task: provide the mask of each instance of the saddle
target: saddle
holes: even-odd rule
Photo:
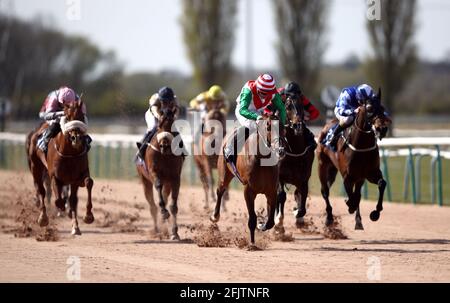
[[[327,133],[326,135],[320,143],[328,147],[329,145],[326,143],[332,138],[334,131],[337,127],[339,123],[340,122],[335,122],[330,128]]]

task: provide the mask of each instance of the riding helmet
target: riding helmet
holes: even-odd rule
[[[175,98],[174,91],[169,87],[162,87],[158,92],[159,99],[164,102],[169,101],[175,100],[173,99]]]
[[[284,93],[287,95],[288,95],[295,97],[300,97],[304,94],[303,93],[299,85],[295,82],[290,82],[286,84],[285,87]]]

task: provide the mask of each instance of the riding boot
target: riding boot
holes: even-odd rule
[[[39,148],[40,149],[45,153],[47,153],[48,147],[49,142],[51,138],[55,137],[61,129],[59,124],[58,123],[54,123],[50,125],[49,126],[45,131],[42,136],[39,140],[37,144]]]
[[[244,126],[240,126],[240,127],[236,129],[232,138],[230,138],[226,145],[224,149],[224,154],[225,158],[230,164],[234,164],[236,163],[237,155],[239,152],[241,147],[243,146],[249,135],[247,135],[247,128]],[[234,150],[236,146],[236,152],[235,154]],[[234,144],[236,141],[236,145]]]
[[[145,152],[147,148],[147,144],[149,143],[156,132],[158,130],[155,128],[151,130],[146,132],[141,142],[137,142],[137,145],[139,149],[138,153],[138,157],[142,160],[144,160],[145,156]]]
[[[328,144],[332,149],[332,150],[336,151],[337,147],[337,143],[341,132],[346,128],[338,124],[334,131],[332,136],[328,143]]]

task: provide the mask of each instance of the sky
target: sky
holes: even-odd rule
[[[85,35],[103,50],[114,49],[120,61],[124,63],[126,72],[173,70],[188,74],[192,70],[186,54],[179,20],[182,10],[182,0],[41,0],[37,1],[23,0],[0,0],[0,10],[27,20],[35,18],[39,15],[47,25],[68,33]],[[275,46],[277,37],[271,0],[239,0],[236,38],[232,58],[233,64],[242,67],[250,66],[260,69],[273,69],[277,63]],[[327,34],[328,45],[324,55],[325,63],[336,63],[342,61],[351,54],[355,54],[362,58],[369,54],[370,47],[365,25],[367,5],[365,0],[330,0],[329,18]],[[446,58],[450,55],[450,40],[448,32],[450,28],[450,0],[419,0],[416,42],[419,48],[419,57],[434,61]],[[248,14],[251,14],[251,37],[247,39]],[[251,57],[247,51],[248,40],[252,42]]]

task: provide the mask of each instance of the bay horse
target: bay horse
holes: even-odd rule
[[[276,221],[275,230],[281,233],[285,232],[284,231],[283,223],[284,219],[284,207],[286,199],[285,184],[292,184],[296,188],[294,194],[297,205],[296,218],[296,225],[299,229],[304,223],[304,217],[306,214],[306,201],[308,194],[308,183],[311,176],[312,167],[314,159],[314,151],[316,146],[308,142],[306,135],[307,130],[304,118],[304,109],[302,105],[288,97],[285,104],[287,116],[289,124],[286,128],[285,144],[286,148],[285,156],[280,161],[279,184],[277,200],[276,215]]]
[[[237,154],[236,166],[239,176],[236,176],[244,186],[244,196],[249,216],[248,221],[248,227],[250,231],[251,250],[256,249],[255,242],[255,230],[257,226],[257,216],[255,212],[255,199],[258,194],[264,194],[267,200],[267,221],[257,227],[263,231],[269,230],[275,225],[274,218],[276,203],[279,171],[278,160],[282,156],[283,150],[280,138],[272,137],[272,121],[278,120],[276,116],[272,116],[264,115],[258,130],[250,134],[243,147],[242,151]],[[218,176],[219,180],[216,193],[217,199],[214,211],[210,218],[213,223],[219,222],[220,216],[220,209],[223,196],[231,181],[235,177],[222,152],[219,156],[218,163]],[[275,156],[275,162],[268,165],[265,161],[274,156]],[[225,146],[227,140],[232,140],[234,136],[232,133],[222,145],[222,151]]]
[[[138,174],[142,182],[146,199],[150,207],[150,211],[154,224],[154,229],[155,233],[159,233],[157,220],[158,216],[153,194],[153,185],[158,193],[160,211],[163,221],[167,221],[172,214],[171,240],[179,240],[177,220],[178,206],[177,204],[181,180],[181,172],[184,160],[184,154],[180,153],[179,144],[180,137],[175,136],[179,133],[172,132],[172,125],[175,118],[173,110],[169,108],[164,110],[159,122],[158,130],[149,143],[146,150],[144,160],[144,165],[137,165]],[[171,195],[170,214],[166,207],[166,205],[170,194]]]
[[[64,116],[60,119],[61,131],[53,138],[49,141],[47,155],[37,147],[37,142],[38,138],[42,133],[47,123],[42,124],[38,131],[30,134],[27,138],[28,159],[31,172],[33,176],[34,182],[39,200],[40,214],[38,220],[38,224],[42,227],[47,226],[49,222],[44,201],[46,194],[44,183],[47,174],[55,197],[55,204],[61,212],[65,212],[65,201],[63,197],[63,187],[68,184],[70,187],[69,206],[70,204],[69,216],[72,220],[72,235],[81,235],[77,217],[78,195],[78,191],[79,187],[86,187],[88,195],[87,199],[86,214],[83,219],[86,224],[90,224],[94,222],[94,216],[92,212],[92,193],[93,181],[90,176],[88,158],[88,143],[86,142],[87,130],[87,126],[83,112],[83,102],[80,100],[64,106]]]
[[[205,195],[205,203],[204,208],[209,209],[209,195],[214,203],[216,200],[216,195],[214,189],[215,183],[213,173],[213,169],[217,169],[217,163],[223,140],[226,134],[226,118],[224,113],[220,109],[220,103],[210,109],[205,117],[204,128],[198,146],[194,142],[194,159],[200,174],[200,180],[201,180]]]
[[[326,225],[330,226],[333,222],[332,208],[329,199],[329,190],[335,180],[338,169],[342,177],[344,185],[348,198],[346,202],[350,215],[356,211],[355,218],[355,230],[364,230],[362,223],[359,206],[361,198],[361,188],[366,180],[373,184],[377,184],[379,192],[378,201],[375,210],[371,212],[370,217],[371,221],[377,221],[383,208],[383,196],[386,184],[380,169],[380,162],[377,138],[382,139],[386,134],[387,130],[391,123],[390,118],[384,115],[384,108],[380,105],[381,91],[376,95],[377,102],[368,101],[357,109],[357,113],[352,125],[346,129],[339,139],[337,146],[337,153],[331,150],[322,143],[328,131],[337,121],[336,119],[328,123],[323,129],[319,137],[319,146],[317,150],[319,179],[321,183],[321,193],[326,203]]]

